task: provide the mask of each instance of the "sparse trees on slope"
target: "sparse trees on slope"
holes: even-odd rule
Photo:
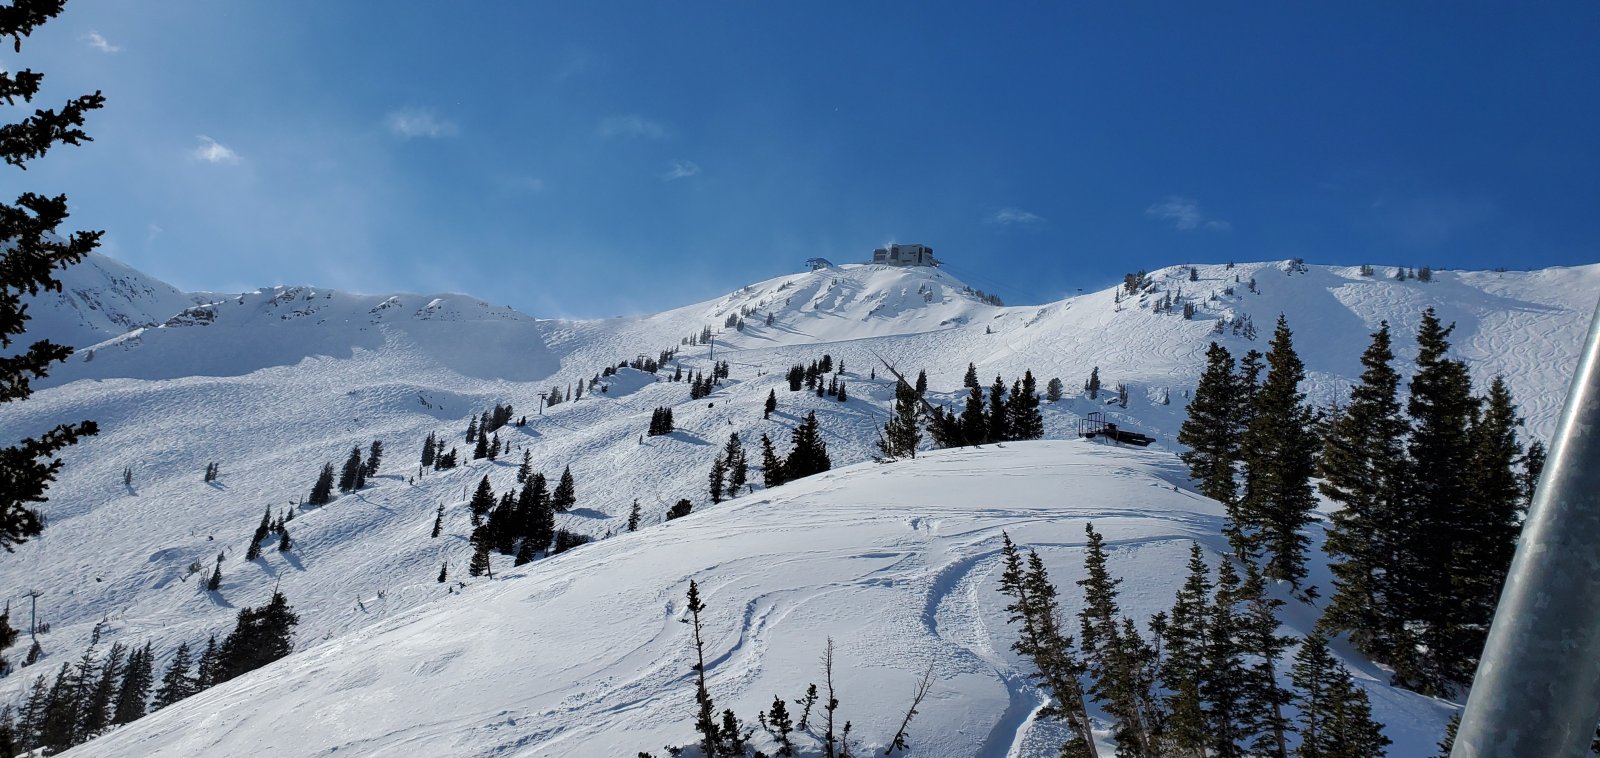
[[[0,204],[0,332],[0,347],[9,357],[0,358],[0,403],[24,401],[32,394],[31,381],[45,377],[53,364],[63,361],[73,350],[42,339],[20,350],[11,348],[14,340],[26,333],[26,297],[63,289],[54,272],[77,263],[98,246],[102,232],[74,232],[64,238],[55,231],[69,215],[66,195],[46,197],[29,191],[18,196],[14,205]],[[85,421],[74,424],[60,424],[36,437],[25,438],[0,450],[0,547],[8,551],[39,533],[45,524],[33,506],[46,501],[48,488],[63,465],[55,453],[98,431],[95,422]],[[90,139],[82,129],[87,112],[100,108],[105,100],[99,91],[71,99],[58,110],[40,108],[18,122],[1,126],[0,161],[23,170],[25,164],[46,154],[55,144],[78,145]],[[0,38],[11,38],[15,50],[20,52],[23,38],[60,13],[65,0],[14,0],[0,17]],[[30,103],[40,90],[43,75],[27,69],[15,72],[0,72],[0,101]]]

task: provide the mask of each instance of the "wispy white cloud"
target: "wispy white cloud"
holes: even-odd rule
[[[659,123],[634,114],[604,118],[598,125],[597,133],[604,138],[645,139],[656,140],[664,139],[667,135],[665,127]]]
[[[1206,230],[1223,232],[1232,230],[1231,223],[1224,220],[1206,217],[1195,199],[1181,196],[1170,196],[1163,201],[1146,208],[1145,216],[1172,223],[1180,231]]]
[[[236,152],[206,135],[200,135],[196,138],[202,143],[191,153],[194,158],[213,164],[226,165],[238,164],[240,158]]]
[[[1004,225],[1031,225],[1045,222],[1044,218],[1036,214],[1019,208],[1007,207],[994,212],[985,219],[988,223]]]
[[[668,169],[663,175],[663,180],[670,181],[695,176],[701,172],[701,167],[697,164],[691,161],[685,160],[674,160],[669,165]]]
[[[115,53],[120,52],[122,48],[109,42],[104,36],[95,31],[91,31],[82,38],[91,47],[105,53]]]
[[[405,139],[420,138],[439,138],[455,136],[459,130],[455,123],[438,117],[432,110],[420,108],[404,108],[389,113],[386,117],[386,123],[391,132],[397,136]]]
[[[508,182],[509,186],[515,189],[536,192],[542,192],[547,188],[547,184],[542,178],[524,175],[511,178]]]

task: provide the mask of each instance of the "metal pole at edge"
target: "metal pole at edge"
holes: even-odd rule
[[[1502,593],[1450,758],[1575,758],[1588,755],[1600,712],[1600,311],[1597,307],[1543,471]]]

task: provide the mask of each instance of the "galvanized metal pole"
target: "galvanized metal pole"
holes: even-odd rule
[[[1558,758],[1587,756],[1600,712],[1600,312],[1597,308],[1518,547],[1503,591],[1451,754],[1452,758]]]

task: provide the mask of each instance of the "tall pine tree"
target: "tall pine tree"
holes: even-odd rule
[[[1238,508],[1239,528],[1243,546],[1250,555],[1259,550],[1266,552],[1265,577],[1288,582],[1297,588],[1306,574],[1305,562],[1309,539],[1304,532],[1316,503],[1311,484],[1318,442],[1312,432],[1313,414],[1298,386],[1304,380],[1304,366],[1294,350],[1286,319],[1280,314],[1266,359],[1270,369],[1254,401],[1254,415],[1241,438],[1242,458],[1250,473]]]

